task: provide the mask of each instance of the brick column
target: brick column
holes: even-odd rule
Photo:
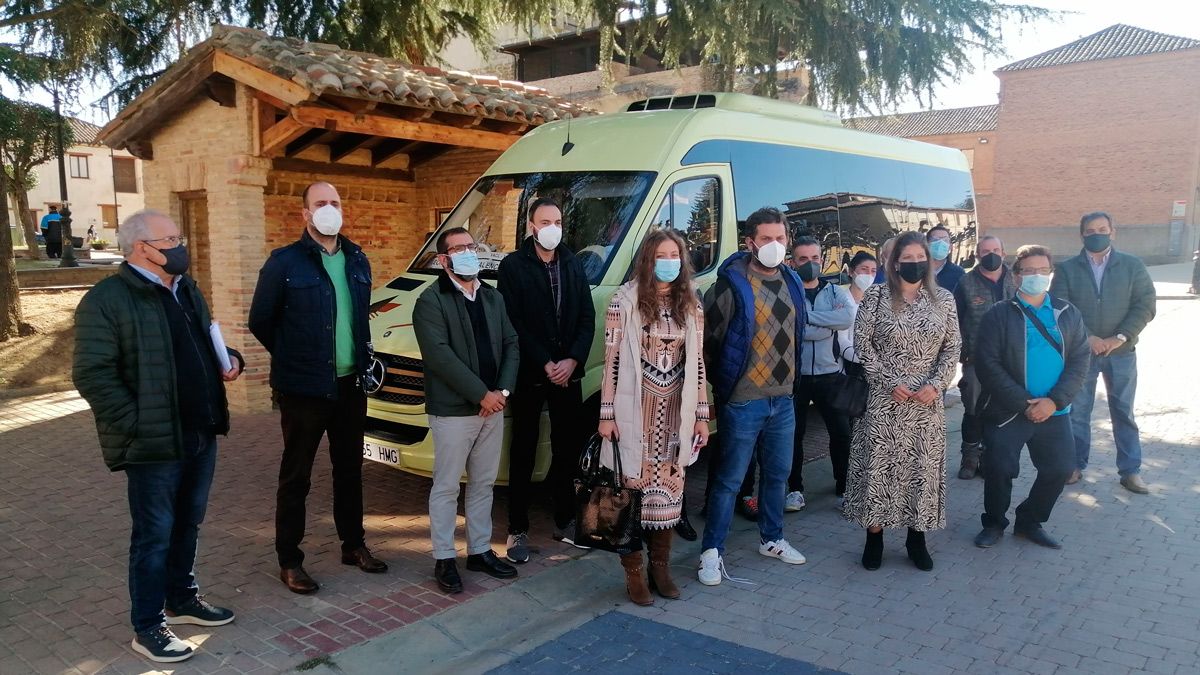
[[[264,192],[271,160],[249,155],[238,155],[227,160],[224,176],[209,175],[208,197],[212,290],[210,300],[215,318],[220,321],[227,344],[242,353],[246,361],[246,371],[238,381],[227,387],[230,409],[236,413],[270,411],[269,354],[248,330],[248,317],[259,270],[266,258]]]

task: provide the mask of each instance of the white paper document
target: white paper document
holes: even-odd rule
[[[210,328],[210,336],[213,346],[216,355],[223,372],[227,372],[232,369],[232,365],[229,354],[221,333],[218,321],[212,321]]]

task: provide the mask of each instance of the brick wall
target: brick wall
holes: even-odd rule
[[[1187,200],[1184,240],[1178,260],[1187,260],[1197,235],[1195,208],[1200,175],[1200,49],[1013,72],[1000,72],[1001,88],[993,197],[989,226],[1032,232],[1041,228],[1045,241],[1057,250],[1078,249],[1078,219],[1082,213],[1099,209],[1110,211],[1118,221],[1117,245],[1150,261],[1167,261],[1167,229],[1174,200]]]

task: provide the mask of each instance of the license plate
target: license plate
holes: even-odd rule
[[[398,449],[374,443],[368,441],[364,441],[363,450],[363,457],[370,460],[400,466],[399,453]]]

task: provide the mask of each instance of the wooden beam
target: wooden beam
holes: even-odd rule
[[[287,145],[283,155],[286,157],[291,157],[318,143],[329,141],[326,137],[330,132],[323,129],[311,129]]]
[[[230,78],[219,76],[215,76],[209,78],[205,83],[207,96],[212,100],[216,102],[222,107],[227,107],[231,108],[236,107],[236,93],[235,84]]]
[[[287,145],[309,131],[310,127],[303,124],[291,117],[286,117],[261,134],[261,156],[269,157],[281,154]]]
[[[272,160],[272,168],[277,171],[285,171],[332,176],[340,176],[408,182],[414,182],[412,171],[394,169],[382,169],[370,167],[340,164],[289,158],[277,158]]]
[[[410,159],[409,164],[409,168],[411,169],[424,164],[452,150],[457,149],[453,146],[433,144],[425,144],[423,147],[412,150],[409,154]]]
[[[372,149],[372,166],[377,166],[394,157],[401,154],[406,154],[422,143],[389,138],[381,142]]]
[[[139,159],[149,161],[153,160],[153,151],[151,142],[143,140],[135,140],[127,142],[126,147],[128,152]]]
[[[380,102],[373,100],[360,99],[341,96],[332,96],[326,95],[321,97],[320,101],[327,102],[336,107],[356,114],[361,113],[370,112],[376,109]]]
[[[288,104],[293,105],[314,99],[315,95],[305,87],[275,75],[249,63],[217,49],[213,56],[212,67],[214,71],[223,74],[252,88],[272,96]]]
[[[330,110],[309,106],[299,106],[292,109],[290,114],[293,119],[305,126],[325,128],[338,131],[374,135],[483,149],[504,150],[516,142],[517,137],[501,133],[474,129],[460,129],[428,122],[414,122],[371,114],[357,115],[347,112]]]
[[[343,134],[341,138],[330,144],[330,162],[336,162],[340,160],[378,138],[374,136],[355,134]]]
[[[268,94],[267,93],[255,90],[254,93],[255,98],[280,111],[286,111],[290,106],[288,103]]]

